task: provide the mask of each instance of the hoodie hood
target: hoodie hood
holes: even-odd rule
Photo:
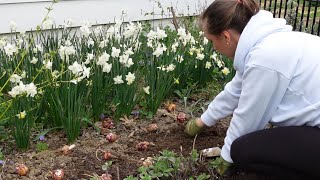
[[[267,36],[276,32],[285,32],[292,31],[292,26],[288,25],[286,25],[286,19],[274,18],[273,17],[272,13],[269,12],[264,10],[260,10],[257,14],[252,17],[246,26],[241,34],[237,47],[235,54],[234,61],[234,68],[242,74],[243,74],[245,64],[247,63],[247,56],[253,47]]]

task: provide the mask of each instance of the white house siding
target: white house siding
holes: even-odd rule
[[[169,13],[167,9],[172,6],[175,10],[177,15],[182,15],[186,16],[193,15],[197,15],[214,0],[159,0],[163,8],[162,9],[158,7],[158,3],[153,0],[61,0],[56,4],[54,5],[53,10],[50,15],[58,25],[64,24],[64,20],[71,19],[75,22],[75,26],[81,26],[84,21],[94,24],[106,24],[114,22],[114,19],[120,19],[122,12],[126,12],[125,21],[136,21],[166,18],[171,17],[171,13]],[[10,33],[9,22],[13,21],[17,23],[18,27],[17,31],[28,31],[34,28],[41,23],[47,11],[46,8],[50,6],[53,2],[46,0],[0,0],[0,34],[6,33]],[[150,13],[155,11],[154,15],[145,15],[146,13]],[[164,9],[164,15],[161,15],[161,10]]]

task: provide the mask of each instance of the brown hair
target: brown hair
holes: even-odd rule
[[[201,14],[200,20],[202,29],[205,22],[208,33],[214,35],[218,35],[222,32],[227,29],[231,29],[235,30],[241,34],[243,30],[251,18],[253,16],[259,12],[260,8],[259,3],[254,0],[216,0]]]

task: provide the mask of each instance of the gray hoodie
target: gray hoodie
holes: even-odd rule
[[[242,33],[236,51],[234,61],[234,67],[236,70],[236,74],[232,81],[227,84],[222,92],[218,94],[201,117],[204,123],[208,126],[212,126],[220,119],[232,114],[233,116],[225,138],[224,144],[221,155],[227,162],[233,162],[230,155],[230,148],[233,141],[239,137],[258,130],[264,129],[268,123],[280,126],[320,126],[320,37],[300,32],[293,32],[291,26],[287,25],[284,19],[273,18],[271,13],[261,9],[256,15],[252,17]]]

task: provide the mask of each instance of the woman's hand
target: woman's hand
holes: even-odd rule
[[[186,125],[185,128],[185,133],[189,135],[190,136],[194,136],[199,133],[204,125],[204,124],[200,118],[194,118],[190,120],[189,120]]]

